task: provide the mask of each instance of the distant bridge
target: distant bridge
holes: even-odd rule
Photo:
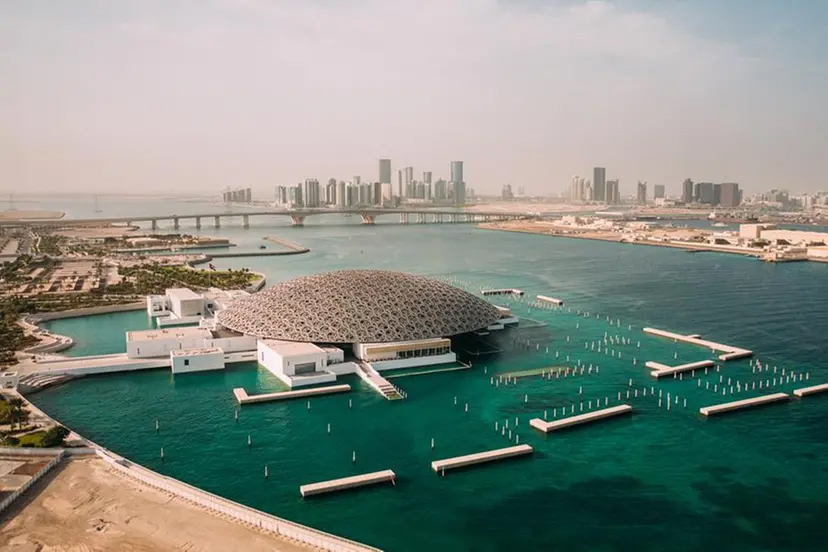
[[[289,217],[293,226],[303,227],[305,219],[310,216],[334,214],[356,215],[360,216],[362,225],[373,225],[379,216],[398,215],[400,224],[453,223],[472,223],[537,218],[537,215],[525,213],[485,212],[396,209],[302,209],[298,210],[257,211],[242,213],[220,212],[179,215],[173,214],[160,216],[156,215],[103,218],[36,220],[0,220],[0,226],[66,227],[71,226],[85,226],[124,223],[130,225],[149,222],[154,230],[158,228],[159,222],[171,221],[173,229],[180,229],[182,221],[193,221],[195,228],[200,229],[203,221],[212,219],[214,228],[220,228],[222,219],[241,218],[243,228],[249,228],[250,217],[271,217],[276,216]]]

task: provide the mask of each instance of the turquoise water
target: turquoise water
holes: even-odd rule
[[[387,402],[353,378],[343,378],[356,387],[352,393],[304,401],[244,406],[236,423],[231,388],[242,386],[252,393],[276,389],[274,377],[253,365],[236,365],[222,372],[172,377],[166,370],[85,378],[32,396],[37,405],[89,438],[151,468],[260,509],[390,550],[705,550],[826,550],[821,526],[828,517],[828,398],[819,396],[709,420],[699,418],[698,407],[759,394],[717,395],[711,390],[721,377],[742,383],[759,381],[746,360],[725,364],[720,374],[710,371],[699,388],[696,379],[657,381],[642,368],[644,359],[670,363],[711,358],[709,351],[642,334],[642,326],[692,333],[754,350],[765,364],[809,373],[809,385],[828,381],[825,335],[828,331],[828,266],[814,263],[768,264],[742,257],[717,254],[691,255],[679,250],[486,231],[463,225],[351,226],[331,216],[329,222],[297,229],[256,224],[249,230],[222,228],[219,234],[241,244],[258,243],[265,234],[278,235],[311,247],[311,253],[296,256],[220,260],[218,267],[247,267],[265,272],[270,282],[318,271],[358,267],[394,269],[465,281],[471,289],[508,286],[565,299],[572,312],[531,309],[521,302],[511,305],[520,316],[548,323],[546,329],[521,331],[531,349],[513,349],[514,333],[501,335],[502,354],[475,360],[473,370],[403,378],[394,382],[408,392],[407,400]],[[560,407],[615,400],[629,389],[640,393],[627,400],[637,411],[630,417],[545,437],[527,429],[528,419]],[[52,322],[49,329],[75,337],[83,354],[123,351],[123,331],[147,323],[143,312]],[[537,448],[534,457],[437,476],[429,469],[431,460],[510,445],[493,427],[517,416],[519,440]],[[300,484],[387,468],[397,471],[397,484],[305,500],[297,492]],[[563,379],[521,378],[515,386],[490,386],[492,373],[563,364],[567,354],[573,363],[600,365],[600,373]],[[631,339],[631,344],[618,346],[623,358],[583,348],[605,334]],[[659,410],[657,392],[679,397],[680,403]],[[622,321],[611,327],[605,316]]]

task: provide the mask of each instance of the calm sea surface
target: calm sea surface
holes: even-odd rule
[[[490,286],[521,288],[529,295],[545,294],[565,299],[572,310],[537,310],[522,302],[510,305],[522,318],[547,323],[546,328],[520,330],[530,349],[514,349],[510,336],[501,335],[501,354],[476,358],[471,371],[400,378],[394,382],[408,393],[407,400],[386,402],[355,378],[342,378],[356,388],[352,393],[304,401],[244,406],[235,423],[232,389],[243,385],[252,394],[277,388],[275,377],[254,365],[233,365],[223,372],[172,376],[165,370],[86,378],[33,395],[34,402],[71,428],[134,461],[250,506],[392,551],[448,550],[729,551],[827,550],[823,527],[828,517],[828,397],[818,396],[707,420],[698,415],[699,407],[761,394],[759,390],[729,395],[729,387],[774,380],[773,370],[808,374],[808,385],[828,381],[828,265],[813,263],[768,264],[736,256],[479,230],[470,225],[358,226],[356,217],[309,217],[306,228],[290,228],[284,219],[254,220],[247,231],[229,221],[219,231],[205,227],[202,233],[230,237],[238,251],[257,249],[267,235],[291,239],[312,249],[306,255],[220,260],[220,268],[246,266],[266,273],[271,283],[299,275],[345,268],[393,269],[461,281],[471,292]],[[698,377],[655,382],[642,364],[651,359],[668,364],[713,358],[709,351],[642,334],[645,326],[690,333],[754,350],[770,371],[755,375],[747,361],[736,361]],[[124,351],[124,331],[149,327],[146,314],[137,312],[55,321],[48,328],[73,337],[79,344],[67,354],[82,355]],[[635,415],[544,437],[527,428],[530,418],[559,415],[561,407],[594,409],[598,401],[616,404],[618,393],[635,408]],[[493,427],[506,421],[521,440],[537,449],[534,457],[436,476],[430,469],[431,460],[507,446],[511,442]],[[301,484],[388,468],[398,473],[397,484],[303,500],[297,490]],[[600,365],[600,373],[550,381],[531,376],[509,386],[491,387],[490,376],[499,372],[567,364]],[[605,336],[629,339],[629,344],[610,346],[615,356],[591,350],[590,344]],[[137,213],[135,205],[101,201],[105,216]],[[143,208],[155,213],[186,212],[185,206],[146,200]],[[68,210],[74,216],[91,216],[90,199]],[[215,205],[183,204],[195,210],[221,210]],[[789,391],[807,384],[777,384],[773,390]]]

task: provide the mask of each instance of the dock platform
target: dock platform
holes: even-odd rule
[[[553,304],[557,306],[562,306],[564,305],[564,301],[560,299],[555,298],[543,295],[537,295],[536,298],[540,301],[547,302]]]
[[[796,397],[801,398],[808,395],[815,394],[823,392],[828,392],[828,383],[824,383],[826,384],[821,384],[794,390],[793,393]]]
[[[734,360],[747,357],[752,356],[753,352],[749,350],[701,339],[698,334],[694,334],[684,335],[672,332],[647,327],[642,330],[649,334],[676,340],[708,348],[714,351],[723,353],[718,358],[722,361]]]
[[[479,453],[456,457],[433,461],[431,464],[432,470],[437,473],[453,469],[510,458],[523,455],[532,454],[533,449],[529,444],[520,445],[487,451]]]
[[[634,410],[630,405],[624,404],[575,416],[564,418],[548,422],[538,418],[530,420],[530,426],[542,432],[547,433],[591,422],[624,414],[630,413]]]
[[[253,395],[249,395],[243,388],[234,388],[233,393],[237,401],[240,405],[254,403],[284,400],[351,391],[351,387],[347,384],[337,385],[297,390]]]
[[[702,360],[704,361],[693,362],[675,366],[670,366],[652,361],[648,361],[645,363],[645,367],[652,370],[651,375],[656,378],[659,378],[693,370],[715,366],[715,363],[711,360]]]
[[[300,486],[300,493],[303,497],[340,491],[370,485],[387,482],[389,481],[395,484],[395,472],[389,469],[380,471],[315,483]]]
[[[731,402],[700,408],[700,413],[705,416],[709,416],[737,410],[754,407],[766,404],[788,400],[789,395],[785,393],[776,393],[765,395],[758,397]]]

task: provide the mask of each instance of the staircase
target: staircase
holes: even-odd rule
[[[405,398],[406,394],[400,389],[381,376],[368,362],[358,360],[357,365],[358,367],[357,374],[373,388],[388,400],[395,400]]]
[[[73,376],[62,374],[35,373],[24,376],[19,380],[18,387],[18,391],[23,394],[36,392],[47,388],[56,385],[63,383],[73,378]]]

